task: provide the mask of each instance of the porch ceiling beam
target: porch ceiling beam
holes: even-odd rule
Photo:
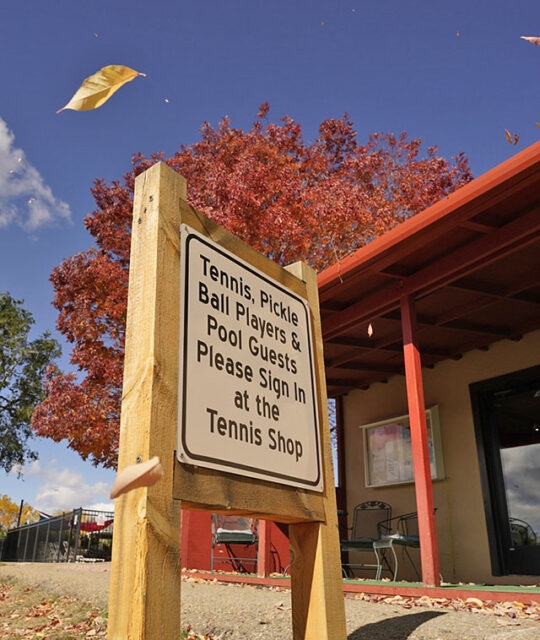
[[[471,220],[467,220],[460,223],[458,226],[464,228],[482,233],[489,233],[493,231],[497,228],[496,226],[483,223],[479,223]]]
[[[486,292],[486,284],[482,287],[477,285],[473,288],[469,285],[462,286],[460,283],[451,283],[449,287],[476,293],[485,297],[474,301],[457,305],[440,315],[435,317],[436,324],[441,325],[478,311],[492,305],[501,300],[508,299],[515,299],[524,302],[534,304],[540,304],[540,298],[528,300],[518,296],[533,287],[540,285],[540,273],[536,272],[526,278],[522,278],[518,284],[505,290],[497,286],[497,293],[490,291]],[[492,284],[491,288],[496,289]]]
[[[352,389],[344,387],[342,388],[332,388],[328,387],[328,398],[335,399],[346,396],[350,391],[354,391],[357,389]],[[366,389],[370,388],[367,384]]]
[[[320,311],[324,313],[325,312],[334,312],[339,311],[343,309],[343,304],[340,304],[332,300],[326,300],[328,301],[321,302],[320,305]]]
[[[351,361],[343,364],[335,365],[329,362],[326,365],[326,370],[334,368],[343,371],[347,371],[356,372],[360,371],[373,372],[378,372],[390,375],[399,374],[403,374],[404,369],[402,365],[395,365],[382,363],[380,364],[365,363],[356,361]]]
[[[431,347],[421,347],[421,353],[422,357],[435,358],[435,359],[448,358],[455,357],[453,351],[446,349],[442,349]],[[402,353],[402,343],[399,344],[395,344],[389,345],[384,349],[396,353]]]
[[[327,378],[327,385],[334,387],[345,387],[349,389],[355,389],[360,388],[366,386],[366,381],[361,379],[347,378]]]
[[[531,304],[540,305],[540,294],[536,294],[533,292],[524,292],[516,296],[512,299],[522,302],[531,303]]]
[[[497,341],[497,339],[486,335],[482,337],[480,336],[476,339],[460,345],[453,353],[453,357],[458,357],[458,351],[461,354],[474,349],[487,349],[489,345]],[[516,341],[520,340],[523,335],[540,328],[540,312],[536,317],[523,324],[513,329],[512,334],[508,339]]]
[[[436,320],[435,319],[434,326],[440,326],[441,328],[462,331],[466,331],[491,335],[495,337],[504,338],[512,336],[512,330],[507,327],[498,326],[466,321],[457,319],[453,320],[446,320],[446,319],[441,322]]]
[[[438,327],[449,330],[458,331],[465,331],[483,334],[487,334],[501,338],[510,337],[513,331],[507,327],[486,324],[466,321],[451,317],[447,317],[445,313],[438,316],[434,316],[417,314],[417,324],[421,326]],[[399,312],[393,312],[384,316],[385,318],[399,321]]]
[[[385,351],[401,355],[402,345],[402,334],[400,332],[378,341],[369,342],[351,338],[334,338],[327,341],[331,344],[348,347],[350,351],[328,360],[326,366],[329,368],[338,367],[346,363],[354,362],[358,355],[358,351]],[[429,349],[422,349],[422,358],[431,358],[436,360],[453,357],[453,353],[447,350]]]
[[[518,284],[505,290],[500,287],[497,283],[491,283],[465,278],[462,280],[447,285],[455,290],[460,290],[482,295],[493,299],[489,304],[495,301],[503,299],[514,298],[532,288],[540,285],[540,273],[536,271],[531,273],[528,277],[521,278]]]
[[[339,335],[359,322],[371,320],[398,307],[402,296],[414,294],[423,296],[450,282],[455,281],[479,267],[484,266],[537,240],[540,227],[540,207],[536,207],[517,219],[494,231],[448,254],[400,282],[393,283],[323,320],[323,335],[326,340]]]

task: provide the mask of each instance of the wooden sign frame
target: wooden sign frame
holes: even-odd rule
[[[288,523],[292,559],[291,572],[293,639],[345,640],[346,632],[337,517],[316,276],[314,271],[301,262],[282,269],[186,203],[186,180],[163,163],[157,163],[136,178],[134,201],[119,458],[118,469],[159,455],[164,468],[164,478],[152,487],[135,490],[116,499],[109,609],[108,640],[177,640],[180,633],[180,503],[183,508],[242,515]],[[180,224],[185,224],[215,241],[304,298],[310,307],[318,398],[324,484],[323,494],[177,462],[175,454],[177,423],[180,257]]]

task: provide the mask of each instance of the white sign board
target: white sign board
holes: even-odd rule
[[[306,301],[242,259],[187,226],[181,226],[180,343],[178,457],[181,462],[321,492],[323,488],[316,389],[309,309]]]

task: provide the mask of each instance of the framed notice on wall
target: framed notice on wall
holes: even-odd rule
[[[410,427],[408,414],[367,425],[362,425],[363,434],[365,481],[367,487],[373,487],[409,483],[414,481]],[[444,474],[438,406],[426,410],[426,416],[429,454],[432,479],[442,479]]]

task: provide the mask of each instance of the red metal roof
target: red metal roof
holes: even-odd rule
[[[414,294],[416,301],[423,366],[431,366],[442,359],[459,357],[468,350],[487,347],[492,342],[506,338],[517,340],[524,334],[540,327],[540,141],[395,228],[319,274],[318,279],[329,395],[338,395],[352,388],[360,388],[403,372],[401,332],[399,305],[403,294]],[[367,332],[370,324],[373,330],[372,336]]]

